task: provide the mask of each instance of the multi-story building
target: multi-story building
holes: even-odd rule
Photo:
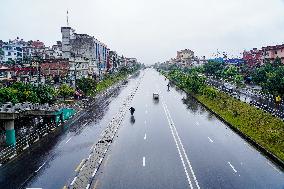
[[[101,75],[105,72],[107,71],[107,60],[109,52],[109,50],[106,45],[102,43],[98,40],[92,36],[90,36],[86,34],[79,34],[75,33],[75,30],[70,27],[63,27],[61,28],[62,38],[62,58],[64,58],[68,59],[72,62],[78,62],[82,62],[83,59],[85,61],[83,62],[88,62],[88,74],[91,76],[97,75]],[[75,60],[78,59],[80,60]]]
[[[262,47],[263,57],[262,56],[263,61],[266,60],[274,61],[277,57],[280,58],[282,63],[284,64],[284,44],[280,45],[272,46]]]
[[[62,46],[61,41],[57,41],[57,44],[52,46],[50,49],[50,47],[46,47],[44,53],[43,58],[46,59],[62,59]]]
[[[270,62],[274,61],[277,57],[280,58],[282,63],[284,64],[284,44],[280,45],[263,47],[260,50],[256,48],[251,49],[253,50],[243,52],[243,59],[248,66],[250,67],[254,67],[257,65],[262,65],[266,63],[266,61],[270,61]]]
[[[243,59],[246,64],[251,68],[255,67],[257,65],[262,65],[263,63],[263,51],[261,50],[256,49],[258,48],[253,48],[252,50],[248,51],[244,51],[243,54]]]
[[[65,59],[48,59],[50,60],[45,59],[40,65],[41,74],[47,78],[53,78],[58,77],[63,78],[67,76],[68,75],[70,64],[69,66],[69,61]]]
[[[177,51],[176,61],[183,65],[184,66],[190,65],[194,59],[195,57],[194,58],[194,53],[193,51],[188,49],[184,49],[184,50]]]
[[[12,60],[18,62],[23,60],[23,45],[19,40],[18,38],[12,41],[7,42],[9,43],[5,43],[2,45],[2,49],[4,52],[3,58],[3,62],[12,61]]]

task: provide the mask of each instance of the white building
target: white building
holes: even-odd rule
[[[9,41],[9,43],[3,45],[2,50],[4,51],[3,62],[6,62],[10,60],[17,61],[22,61],[23,59],[23,45],[19,43],[17,42],[19,41]]]
[[[176,61],[180,63],[181,65],[186,66],[190,65],[194,59],[195,57],[194,58],[194,53],[193,51],[188,49],[184,49],[184,50],[177,51],[177,54]]]
[[[91,76],[98,75],[102,75],[106,70],[107,66],[107,60],[109,51],[106,45],[102,43],[98,40],[92,36],[90,36],[86,34],[79,34],[75,33],[75,30],[70,27],[61,27],[62,39],[62,57],[74,62],[79,62],[75,59],[78,59],[76,58],[83,59],[88,62],[88,74]]]

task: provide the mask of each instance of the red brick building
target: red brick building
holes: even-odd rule
[[[46,77],[53,77],[51,78],[58,76],[62,78],[62,77],[66,77],[68,75],[69,67],[70,69],[69,61],[64,59],[52,59],[48,60],[44,60],[44,62],[40,64],[41,74],[42,74]]]
[[[263,51],[261,50],[257,50],[259,49],[255,48],[252,50],[248,51],[244,51],[243,54],[243,59],[247,65],[251,68],[256,66],[257,65],[262,65],[263,63]]]

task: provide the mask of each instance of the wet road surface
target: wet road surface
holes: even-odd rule
[[[136,110],[133,118],[128,114],[125,118],[123,124],[118,133],[118,136],[112,145],[110,150],[106,156],[91,187],[90,188],[102,189],[121,188],[143,188],[147,189],[168,188],[250,188],[264,189],[271,188],[284,189],[284,176],[283,171],[265,157],[258,151],[244,140],[232,131],[223,123],[201,106],[193,99],[182,92],[172,88],[167,92],[167,82],[163,77],[153,70],[147,70],[138,90],[131,104]],[[152,97],[153,92],[160,92],[160,97],[159,101],[154,101]]]
[[[70,179],[76,174],[75,169],[80,163],[81,159],[85,158],[89,153],[92,146],[99,138],[101,133],[118,109],[124,98],[130,91],[136,83],[136,77],[129,80],[128,84],[122,86],[110,94],[108,98],[97,102],[94,107],[89,110],[84,112],[81,117],[80,117],[64,127],[55,136],[50,136],[41,142],[18,158],[4,166],[0,167],[0,189],[27,188],[25,187],[51,189],[62,188],[66,183],[71,182]]]
[[[190,97],[175,88],[171,88],[167,91],[167,80],[155,71],[148,69],[131,104],[136,110],[133,117],[127,114],[117,136],[106,155],[91,187],[96,189],[127,188],[143,188],[147,189],[156,188],[255,188],[259,189],[274,188],[284,189],[284,173],[279,168],[231,130],[224,124]],[[76,174],[75,170],[82,160],[88,157],[92,145],[98,140],[100,135],[112,118],[117,112],[122,102],[138,80],[134,78],[129,81],[128,85],[118,90],[109,98],[100,103],[77,120],[72,123],[56,136],[48,138],[46,142],[39,143],[39,148],[35,148],[14,161],[8,164],[0,169],[0,188],[18,188],[22,185],[24,187],[40,187],[46,189],[62,188],[66,183],[70,183]],[[160,101],[153,101],[152,92],[160,92]]]

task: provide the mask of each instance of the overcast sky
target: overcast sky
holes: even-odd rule
[[[69,9],[69,24],[79,33],[86,33],[95,37],[106,44],[112,50],[129,57],[136,57],[142,62],[149,64],[159,61],[164,61],[175,56],[177,50],[188,48],[194,50],[196,55],[209,57],[218,50],[225,51],[229,54],[239,55],[244,49],[284,43],[284,0],[278,0],[1,0],[0,7],[0,39],[7,41],[18,36],[26,40],[41,40],[50,46],[56,41],[61,39],[60,26],[66,26],[66,10]]]

